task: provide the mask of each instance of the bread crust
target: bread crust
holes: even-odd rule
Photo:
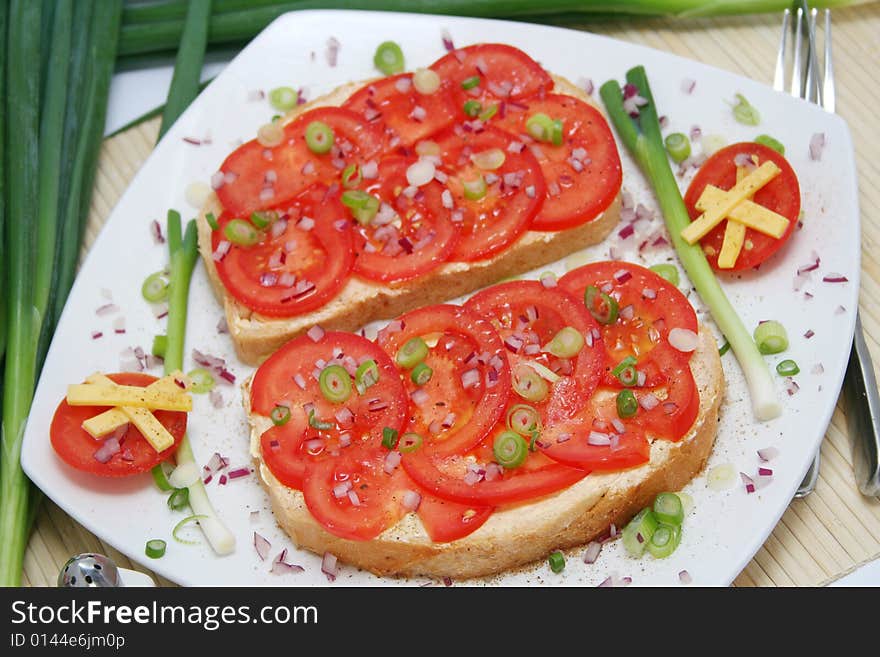
[[[227,293],[218,275],[212,255],[211,229],[205,217],[209,212],[218,217],[223,208],[213,193],[198,217],[199,248],[215,294],[223,307],[229,329],[238,357],[247,364],[258,365],[287,341],[303,333],[317,323],[326,329],[352,331],[372,321],[392,318],[420,306],[436,303],[463,295],[501,280],[556,261],[574,252],[603,241],[619,222],[621,201],[619,193],[603,213],[590,222],[567,230],[552,232],[528,231],[513,244],[493,258],[470,263],[448,262],[422,277],[396,285],[383,285],[352,275],[338,295],[321,308],[305,314],[287,318],[272,318],[259,315],[240,303]],[[286,122],[308,109],[322,106],[339,105],[365,83],[348,83],[328,94],[294,110],[285,117]],[[585,92],[560,76],[554,76],[554,92],[574,96],[586,102],[592,101]]]
[[[661,492],[679,490],[704,468],[714,443],[724,388],[723,372],[715,338],[705,326],[700,326],[699,345],[692,357],[690,366],[700,395],[700,407],[697,419],[688,434],[680,442],[652,441],[650,461],[642,466],[618,472],[590,475],[565,490],[545,497],[498,510],[478,529],[466,537],[447,543],[432,543],[417,515],[410,513],[374,540],[365,542],[342,539],[327,532],[311,515],[300,492],[280,484],[261,460],[259,435],[272,423],[266,418],[250,414],[249,404],[250,379],[243,386],[244,403],[251,425],[251,448],[261,482],[269,495],[276,521],[299,547],[318,553],[331,552],[344,562],[383,576],[419,576],[469,578],[488,576],[545,558],[551,551],[582,545],[606,532],[612,523],[620,527]]]

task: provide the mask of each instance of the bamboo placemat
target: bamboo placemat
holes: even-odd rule
[[[769,539],[735,581],[735,586],[812,586],[827,583],[880,556],[880,500],[863,498],[858,492],[852,471],[851,450],[843,412],[839,404],[822,447],[822,463],[816,492],[804,499],[793,501]],[[862,255],[861,316],[875,364],[880,364],[880,266],[876,256],[880,230],[880,133],[876,128],[876,109],[880,104],[874,77],[880,66],[880,4],[875,4],[833,11],[834,51],[839,113],[849,122],[855,144],[862,215]],[[779,34],[779,15],[716,19],[615,21],[581,25],[585,29],[627,41],[654,47],[767,82],[771,79]],[[24,584],[38,586],[54,585],[58,571],[70,555],[85,551],[108,553],[121,567],[139,567],[71,519],[50,500],[44,501],[24,561]],[[158,130],[158,120],[153,120],[108,140],[103,145],[85,245],[86,250],[127,185],[152,150]],[[172,584],[158,577],[161,585]]]

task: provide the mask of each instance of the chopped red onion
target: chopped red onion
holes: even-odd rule
[[[402,500],[402,506],[409,511],[416,511],[421,503],[421,496],[417,491],[407,490],[404,494]]]
[[[696,81],[690,78],[686,78],[682,80],[681,87],[682,92],[689,95],[693,92],[696,85]]]
[[[250,468],[245,466],[228,471],[229,479],[236,479],[248,476],[251,472]]]
[[[815,375],[820,375],[824,373],[824,367],[822,363],[818,363],[811,368],[811,373]]]
[[[120,441],[115,434],[104,440],[100,447],[94,453],[94,459],[103,464],[109,462],[112,457],[121,451],[121,446]]]
[[[322,559],[321,569],[327,578],[330,582],[334,582],[338,573],[337,564],[337,557],[329,552],[325,552]]]
[[[383,469],[386,474],[392,474],[399,465],[401,461],[402,457],[401,453],[397,451],[389,451],[384,460]]]
[[[809,263],[798,268],[797,273],[799,275],[818,269],[821,261],[819,256],[814,250],[812,254],[813,258],[813,262]]]
[[[218,244],[212,255],[213,260],[219,262],[223,260],[230,250],[232,245],[229,241],[225,240],[221,240]]]
[[[758,475],[761,477],[772,477],[773,473],[772,469],[767,468],[763,467],[759,467],[758,471]]]
[[[848,282],[848,278],[842,274],[836,273],[831,273],[823,277],[823,282],[834,283],[843,283]]]
[[[611,440],[609,434],[599,432],[592,430],[588,436],[587,440],[588,444],[596,446],[607,446],[611,444]]]
[[[679,579],[681,583],[687,585],[692,583],[692,578],[687,570],[683,570],[679,572]]]
[[[287,548],[277,555],[273,561],[271,570],[270,572],[275,575],[294,573],[299,573],[304,571],[304,567],[294,564],[286,563]]]
[[[787,377],[785,387],[787,392],[789,396],[793,396],[795,394],[799,391],[799,386],[795,380],[791,377]]]
[[[338,58],[338,54],[341,44],[336,38],[331,36],[327,41],[325,54],[328,65],[332,67],[336,66]]]
[[[846,312],[846,310],[844,306],[840,305],[835,309],[835,314],[842,314]]]
[[[480,372],[476,369],[473,368],[466,371],[461,375],[461,379],[462,387],[466,389],[472,387],[479,385],[480,379]]]
[[[255,549],[261,560],[265,561],[271,548],[271,543],[264,537],[255,531],[253,537],[253,542]]]
[[[118,312],[120,307],[112,303],[107,303],[97,308],[95,312],[96,315],[101,317]]]
[[[584,563],[589,564],[593,564],[598,558],[602,548],[602,543],[595,541],[591,541],[587,546],[583,559]]]
[[[756,451],[759,457],[763,462],[767,462],[778,456],[779,452],[778,448],[771,446],[772,447],[763,448]]]
[[[103,333],[99,331],[93,331],[91,334],[91,338],[94,340],[101,338],[103,335]]]
[[[697,347],[699,343],[699,337],[694,331],[687,329],[677,327],[671,329],[668,334],[669,343],[677,350],[686,353],[693,352]]]
[[[811,160],[816,161],[821,161],[822,153],[826,144],[826,138],[824,133],[815,133],[812,137],[809,144],[809,152]]]
[[[628,321],[633,319],[634,315],[634,306],[630,304],[621,308],[619,314],[621,318]]]
[[[316,343],[321,341],[325,335],[325,331],[319,325],[315,324],[305,333],[312,341]]]
[[[620,284],[624,283],[632,278],[632,274],[628,271],[624,269],[620,269],[613,274],[614,279]]]
[[[740,472],[741,479],[745,486],[747,493],[751,494],[755,492],[755,484],[753,479],[744,473]]]
[[[422,407],[430,402],[430,397],[429,393],[422,388],[418,388],[412,392],[410,396],[413,403],[417,406]]]
[[[689,135],[691,141],[696,141],[700,139],[702,135],[701,127],[695,124],[691,129]]]
[[[444,48],[448,53],[455,50],[454,44],[451,35],[447,29],[443,29],[441,35],[442,41]]]
[[[808,339],[812,338],[815,334],[813,330],[812,329],[808,329],[804,334],[804,338]]]

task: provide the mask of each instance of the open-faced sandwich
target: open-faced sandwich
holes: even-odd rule
[[[714,336],[700,325],[686,297],[665,279],[641,266],[617,262],[600,262],[575,269],[559,280],[507,282],[482,290],[462,305],[431,305],[406,313],[383,328],[374,342],[357,334],[312,328],[271,355],[244,387],[252,432],[251,448],[278,521],[298,545],[380,574],[470,577],[491,574],[545,557],[552,551],[586,543],[627,521],[663,491],[678,490],[702,469],[714,441],[723,389],[723,375]]]
[[[389,318],[417,307],[453,298],[550,262],[604,239],[619,219],[620,161],[614,138],[604,117],[581,88],[550,74],[518,48],[491,43],[452,51],[428,68],[361,83],[351,83],[294,110],[260,129],[258,138],[238,147],[224,162],[212,180],[215,193],[200,215],[200,248],[217,296],[222,300],[231,336],[241,360],[256,365],[287,341],[316,324],[335,330],[354,330],[370,321]]]

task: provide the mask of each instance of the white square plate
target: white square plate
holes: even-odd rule
[[[790,397],[777,379],[785,414],[770,423],[754,421],[742,376],[732,353],[722,358],[728,384],[719,434],[708,468],[724,463],[753,476],[760,464],[755,450],[773,445],[781,452],[770,464],[774,478],[750,495],[738,480],[723,492],[708,488],[705,471],[685,488],[695,500],[679,549],[667,560],[627,559],[619,542],[607,543],[595,565],[581,562],[582,550],[574,550],[562,575],[553,575],[545,563],[486,581],[493,584],[592,585],[612,574],[631,577],[635,585],[676,585],[679,571],[688,570],[697,585],[728,585],[753,556],[779,520],[807,468],[831,418],[849,354],[857,301],[860,250],[856,174],[850,134],[844,120],[751,80],[666,53],[577,31],[521,23],[434,16],[341,11],[307,11],[287,14],[274,22],[232,61],[168,132],[118,203],[83,266],[63,314],[37,390],[24,441],[21,463],[31,479],[64,510],[101,538],[167,578],[184,585],[327,585],[317,556],[296,550],[275,524],[265,496],[254,475],[219,486],[215,480],[207,487],[217,510],[238,539],[235,553],[219,559],[206,544],[183,545],[171,539],[170,530],[181,515],[171,513],[148,475],[109,481],[74,471],[56,457],[48,440],[49,423],[68,385],[95,371],[118,371],[121,350],[138,344],[148,351],[154,335],[165,331],[139,293],[143,279],[166,264],[166,248],[152,242],[148,225],[174,207],[193,217],[184,195],[190,181],[207,181],[229,152],[270,118],[274,110],[252,92],[284,85],[307,88],[312,98],[348,81],[375,77],[371,59],[378,43],[392,38],[402,46],[409,69],[425,66],[444,54],[440,33],[446,28],[458,46],[496,40],[520,47],[551,71],[575,80],[622,80],[628,67],[645,64],[659,110],[669,118],[668,131],[688,132],[694,124],[733,143],[768,132],[787,146],[787,156],[799,176],[803,198],[803,225],[783,251],[758,271],[725,280],[724,287],[748,327],[771,317],[785,322],[792,344],[784,356],[800,363],[799,391]],[[231,457],[233,466],[248,464],[246,422],[236,387],[224,386],[225,406],[216,411],[204,396],[197,396],[188,431],[199,463],[205,463],[215,450]],[[253,370],[237,361],[229,337],[216,331],[222,312],[199,265],[191,289],[186,368],[193,347],[226,358],[240,382]],[[580,260],[607,258],[612,247],[619,256],[649,265],[666,260],[670,251],[639,252],[614,234],[607,242],[552,267],[560,273]],[[273,556],[286,546],[306,571],[276,577],[253,550],[254,530],[271,540]],[[631,158],[621,146],[625,186],[639,202],[656,209],[654,198]],[[756,129],[735,123],[730,109],[736,93],[742,93],[761,112],[762,122]],[[426,582],[383,579],[343,566],[337,584],[372,585]],[[108,289],[127,322],[126,334],[113,333],[113,317],[96,316]],[[797,268],[811,261],[813,250],[821,256],[821,267],[799,292],[792,288]],[[169,551],[159,560],[144,559],[144,545],[151,538],[166,538]],[[820,161],[810,160],[808,146],[813,133],[824,132],[828,143]],[[337,66],[328,65],[325,55],[330,36],[341,42]],[[832,271],[848,276],[848,284],[823,283],[821,278]],[[692,95],[681,91],[685,77],[697,81]],[[187,136],[203,142],[198,146],[183,141]],[[92,331],[103,331],[103,338],[91,340]],[[771,368],[781,358],[769,357]]]

